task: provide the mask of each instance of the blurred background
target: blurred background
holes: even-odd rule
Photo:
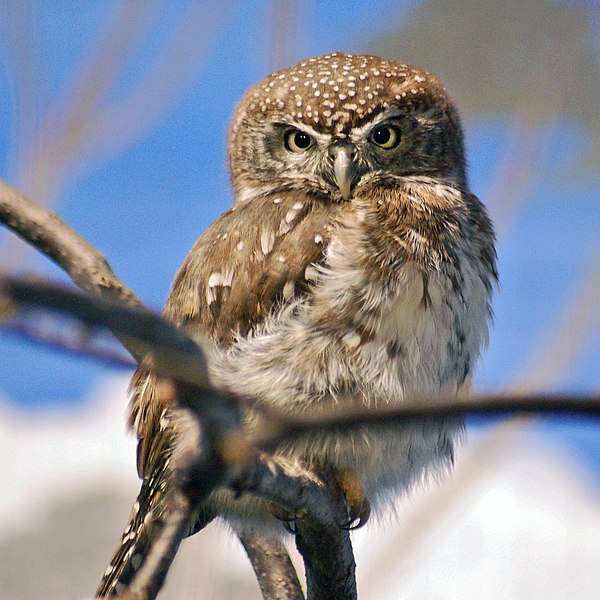
[[[116,273],[149,306],[160,311],[174,272],[199,234],[228,207],[231,200],[225,155],[228,120],[243,91],[271,71],[305,57],[335,50],[377,54],[419,65],[439,75],[461,108],[466,131],[471,187],[486,204],[497,227],[501,286],[495,298],[495,324],[475,381],[477,392],[513,390],[596,392],[600,384],[600,8],[597,0],[345,0],[295,0],[70,2],[6,0],[0,4],[0,176],[54,212],[103,252]],[[600,423],[584,419],[548,418],[530,423],[471,419],[453,478],[428,485],[398,505],[396,514],[355,534],[360,595],[370,599],[600,598]],[[57,352],[0,331],[0,478],[0,599],[55,599],[90,597],[119,536],[137,490],[134,440],[125,432],[126,389],[130,373]],[[184,543],[162,598],[259,598],[258,587],[237,543],[221,526],[214,526]],[[67,281],[67,276],[4,229],[0,233],[0,269]]]

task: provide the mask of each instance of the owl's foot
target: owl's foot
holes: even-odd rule
[[[349,470],[336,470],[334,474],[334,478],[337,484],[343,493],[348,515],[348,520],[340,525],[341,528],[352,530],[357,529],[366,524],[369,518],[371,510],[370,503],[364,492],[363,486]],[[273,502],[268,502],[267,505],[269,510],[274,517],[282,522],[286,530],[294,535],[298,533],[296,521],[306,517],[308,513],[306,509],[301,509],[293,513]]]
[[[366,496],[362,485],[350,471],[346,470],[336,470],[334,476],[337,483],[344,494],[345,501],[348,509],[348,522],[342,525],[343,528],[352,530],[357,529],[366,524],[369,518],[371,510],[370,503]]]

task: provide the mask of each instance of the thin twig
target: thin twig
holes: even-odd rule
[[[135,368],[136,364],[131,358],[122,351],[113,350],[93,345],[88,338],[88,332],[84,330],[81,335],[74,338],[70,338],[64,335],[54,335],[48,332],[44,332],[28,323],[24,322],[2,322],[2,329],[17,338],[24,339],[38,345],[42,345],[59,352],[65,352],[79,358],[83,358],[107,365],[114,368],[125,369],[130,371]]]
[[[40,207],[23,194],[0,179],[0,223],[4,223],[25,241],[32,245],[66,271],[76,285],[90,294],[110,297],[127,305],[142,307],[141,303],[132,291],[120,282],[102,255],[82,237],[65,224],[56,214]]]

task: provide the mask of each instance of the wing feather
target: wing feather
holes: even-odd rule
[[[318,266],[324,261],[326,249],[340,206],[300,192],[288,192],[284,194],[265,196],[237,206],[223,214],[197,241],[176,274],[164,312],[165,317],[193,332],[203,334],[223,346],[231,344],[237,336],[246,336],[272,312],[310,293]],[[141,477],[148,477],[162,469],[170,450],[172,432],[160,432],[168,419],[169,405],[157,396],[154,377],[141,366],[132,380],[132,396],[130,422],[138,434],[138,471]]]

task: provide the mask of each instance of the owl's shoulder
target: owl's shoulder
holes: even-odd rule
[[[223,344],[229,343],[238,334],[245,335],[263,320],[277,306],[291,302],[308,293],[316,276],[316,266],[322,263],[340,207],[320,197],[295,191],[265,195],[237,205],[225,213],[207,229],[196,242],[176,274],[164,312],[165,316],[178,324],[203,333]]]

